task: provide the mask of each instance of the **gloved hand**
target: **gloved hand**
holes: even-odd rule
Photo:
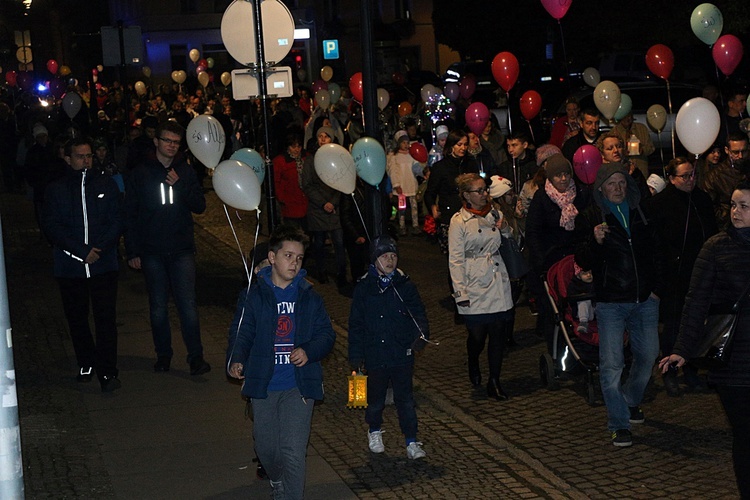
[[[348,361],[350,362],[349,363],[352,371],[358,372],[362,372],[363,371],[364,361],[363,359],[352,359]]]

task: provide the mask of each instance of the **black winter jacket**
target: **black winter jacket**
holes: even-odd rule
[[[646,301],[651,293],[661,298],[665,289],[665,265],[657,227],[652,218],[638,204],[639,199],[638,188],[630,176],[626,176],[628,180],[628,200],[630,207],[629,221],[631,234],[629,236],[621,224],[601,201],[601,194],[595,191],[594,203],[576,218],[576,231],[581,242],[578,247],[576,260],[590,265],[594,278],[594,284],[597,302],[629,303]],[[602,245],[598,244],[594,237],[594,227],[604,221],[608,224],[609,230]]]
[[[46,187],[43,221],[44,230],[53,243],[54,273],[55,277],[72,278],[83,278],[118,270],[117,245],[123,230],[123,220],[121,195],[116,184],[110,177],[92,169],[76,171],[69,167],[66,175]],[[86,264],[85,260],[92,248],[100,248],[99,260],[91,264]]]
[[[192,213],[199,214],[205,212],[206,204],[203,190],[192,167],[185,162],[183,157],[179,156],[173,159],[171,166],[180,178],[172,187],[164,182],[168,170],[154,157],[134,169],[128,177],[127,181],[125,202],[126,210],[126,248],[128,259],[145,255],[171,254],[195,251]]]
[[[728,309],[740,296],[750,282],[750,229],[738,230],[731,225],[727,230],[712,237],[704,244],[696,261],[691,279],[690,286],[683,310],[680,333],[672,352],[688,359],[698,356],[697,349],[703,337],[703,325],[712,305],[721,309]],[[750,300],[746,296],[741,307],[734,342],[728,367],[711,373],[711,381],[719,385],[750,386]]]
[[[452,217],[462,206],[455,180],[460,174],[469,173],[478,173],[477,165],[468,153],[462,159],[456,158],[449,154],[432,166],[424,199],[429,211],[433,205],[437,204],[441,213],[440,222],[444,224],[449,224]]]
[[[425,308],[415,285],[403,272],[397,270],[392,279],[391,285],[381,291],[377,277],[370,272],[355,288],[349,319],[348,343],[349,361],[352,366],[359,366],[363,361],[367,369],[392,367],[413,364],[414,360],[412,344],[420,335],[415,320],[419,325],[426,338],[430,338]]]

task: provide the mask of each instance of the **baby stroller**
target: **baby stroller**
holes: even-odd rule
[[[563,376],[585,374],[585,382],[588,405],[595,405],[595,391],[594,374],[598,369],[599,354],[598,350],[599,338],[596,320],[588,322],[588,332],[578,332],[578,322],[575,318],[568,299],[567,288],[574,275],[574,255],[568,255],[551,266],[544,282],[545,287],[554,315],[555,323],[551,353],[547,352],[540,356],[539,365],[542,383],[550,390],[559,389],[559,382]],[[577,297],[577,299],[585,299],[594,297]]]

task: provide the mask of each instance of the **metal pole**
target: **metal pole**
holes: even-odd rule
[[[123,94],[123,104],[125,108],[126,123],[130,123],[130,117],[129,113],[131,108],[130,96],[128,91],[127,78],[127,70],[125,58],[124,33],[123,28],[123,21],[119,19],[118,24],[119,50],[120,50],[120,61],[119,72],[120,82]]]
[[[271,157],[269,121],[268,117],[266,69],[265,55],[260,0],[253,2],[256,25],[255,37],[256,35],[257,59],[258,63],[255,69],[258,75],[259,89],[262,111],[262,116],[264,131],[265,161],[267,175],[265,180],[267,209],[267,216],[269,228],[269,233],[273,231],[277,224],[277,212],[275,202],[275,191],[273,165]]]
[[[4,252],[0,251],[0,330],[4,332],[4,340],[0,346],[0,400],[2,404],[0,408],[0,498],[7,499],[24,499],[24,490],[22,457],[15,373],[8,299],[5,261]],[[4,247],[2,237],[2,225],[0,220],[0,250]]]
[[[363,96],[362,109],[366,136],[375,138],[379,136],[378,115],[375,67],[373,55],[372,16],[372,0],[361,0],[360,38],[361,42],[363,67],[362,71],[363,79]],[[382,207],[385,188],[385,179],[380,183],[379,190],[368,184],[365,189],[366,221],[370,235],[375,238],[383,233],[385,224],[382,215]]]

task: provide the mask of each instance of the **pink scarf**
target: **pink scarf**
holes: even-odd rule
[[[559,225],[568,231],[573,231],[575,227],[574,222],[577,215],[578,211],[573,203],[576,196],[576,189],[575,182],[571,179],[568,187],[564,193],[560,193],[551,183],[548,178],[545,183],[545,192],[552,201],[560,207],[561,211],[560,221]]]

